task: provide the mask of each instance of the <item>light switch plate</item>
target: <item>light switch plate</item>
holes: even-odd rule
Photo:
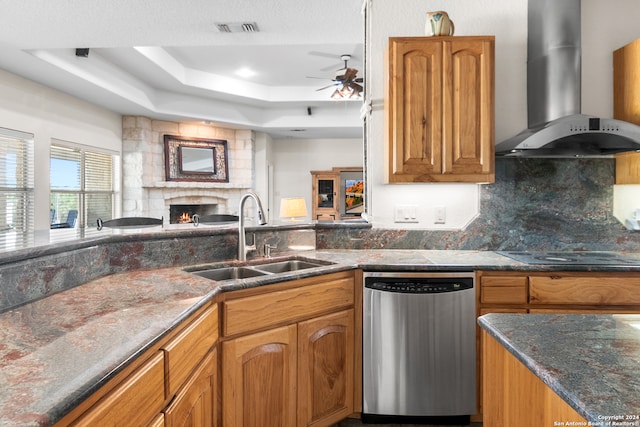
[[[437,224],[445,224],[446,222],[446,207],[444,206],[436,206],[435,209],[435,216],[434,223]]]
[[[417,214],[417,205],[396,205],[395,210],[394,221],[397,223],[418,223]]]

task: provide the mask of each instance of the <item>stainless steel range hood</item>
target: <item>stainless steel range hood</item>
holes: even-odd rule
[[[619,120],[600,118],[581,114],[581,19],[580,0],[529,0],[528,5],[527,107],[528,111],[528,129],[496,145],[496,156],[531,157],[589,157],[609,155],[620,152],[640,150],[640,126]]]

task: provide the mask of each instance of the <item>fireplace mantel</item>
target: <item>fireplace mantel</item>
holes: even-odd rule
[[[250,188],[243,184],[223,183],[194,182],[193,182],[160,181],[149,184],[143,184],[141,188],[154,189],[226,189],[233,190]]]

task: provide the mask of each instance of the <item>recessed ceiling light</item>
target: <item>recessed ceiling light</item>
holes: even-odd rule
[[[256,73],[255,71],[250,69],[251,68],[244,67],[235,71],[236,75],[244,78],[248,78],[252,77],[257,74]]]

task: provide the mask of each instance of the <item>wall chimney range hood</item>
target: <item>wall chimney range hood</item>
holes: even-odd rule
[[[580,0],[528,0],[527,93],[528,129],[496,145],[496,155],[510,157],[548,157],[553,158],[605,156],[621,152],[640,150],[640,126],[619,120],[595,117],[581,114],[581,17]]]

